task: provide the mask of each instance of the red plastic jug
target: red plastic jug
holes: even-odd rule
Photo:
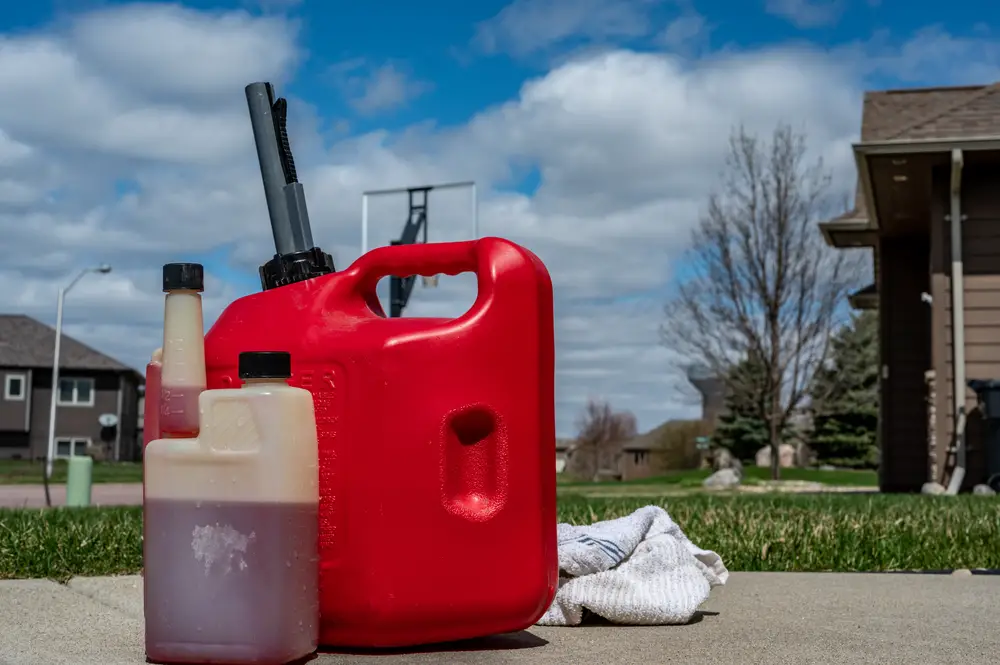
[[[486,238],[474,241],[375,248],[345,270],[247,296],[230,304],[207,334],[205,342],[209,389],[237,386],[238,353],[262,349],[288,350],[293,360],[291,385],[308,389],[314,396],[320,460],[320,548],[321,644],[333,646],[394,647],[463,639],[523,629],[535,623],[553,600],[558,580],[555,491],[554,358],[552,284],[542,261],[526,249],[503,239]],[[478,279],[478,296],[470,311],[455,319],[385,318],[374,290],[383,276],[455,274],[474,271]]]

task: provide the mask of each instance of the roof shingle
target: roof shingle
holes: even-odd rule
[[[30,317],[23,315],[0,314],[0,367],[35,368],[46,368],[52,365],[55,338],[54,329]],[[60,367],[64,369],[86,370],[135,371],[134,369],[106,355],[99,352],[63,333],[60,352]]]

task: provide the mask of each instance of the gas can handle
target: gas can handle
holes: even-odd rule
[[[379,280],[387,276],[407,277],[412,275],[431,276],[439,274],[454,275],[467,272],[478,273],[479,261],[478,240],[468,241],[386,246],[374,249],[357,259],[352,267],[357,270],[358,278],[357,289],[366,296],[373,296]]]

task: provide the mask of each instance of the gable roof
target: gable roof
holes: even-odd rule
[[[55,337],[55,329],[28,316],[12,314],[0,314],[0,367],[35,368],[48,368],[52,366]],[[82,343],[63,333],[60,352],[60,365],[61,369],[82,370],[136,371],[134,369]]]

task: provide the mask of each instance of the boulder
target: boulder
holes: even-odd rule
[[[927,482],[922,485],[921,494],[930,495],[941,495],[945,493],[946,489],[944,486],[936,482]]]
[[[973,488],[972,492],[974,495],[987,496],[994,496],[998,493],[988,485],[984,484],[978,484]]]
[[[739,459],[732,455],[731,451],[725,448],[717,448],[714,452],[712,458],[712,469],[715,471],[726,469],[734,470],[738,477],[742,478],[743,474],[743,467],[742,463]]]
[[[779,466],[782,468],[790,468],[796,465],[797,455],[797,450],[795,446],[786,443],[779,446]],[[759,467],[771,467],[771,447],[768,445],[759,449],[755,456],[755,465]]]
[[[717,471],[703,481],[703,486],[707,488],[716,489],[731,489],[740,485],[740,477],[734,469],[730,468],[726,468]]]
[[[727,469],[732,467],[735,458],[727,448],[718,448],[713,452],[712,461],[712,468],[717,471],[723,469]]]

